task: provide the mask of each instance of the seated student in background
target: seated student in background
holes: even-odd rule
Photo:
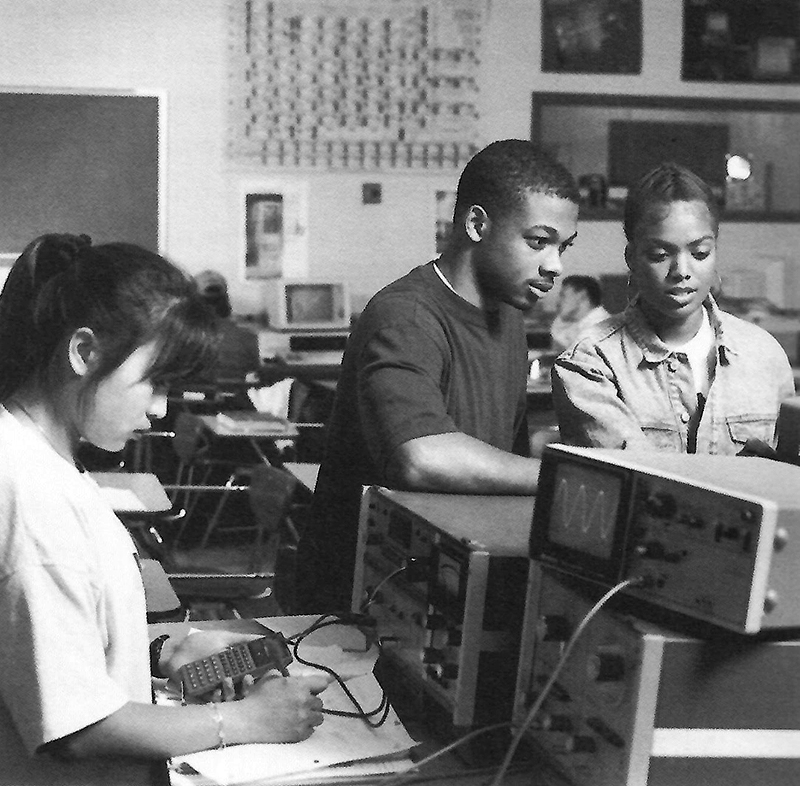
[[[217,329],[220,337],[219,352],[211,372],[215,380],[243,380],[249,376],[257,374],[261,366],[257,335],[252,331],[237,325],[231,317],[232,311],[226,279],[218,271],[206,270],[195,276],[195,282],[201,296],[214,312],[218,319]]]
[[[566,276],[562,281],[558,299],[556,316],[550,329],[553,351],[559,352],[570,347],[583,336],[588,328],[611,315],[601,304],[602,292],[599,282],[594,277],[581,275]]]
[[[487,494],[534,494],[540,463],[528,457],[526,414],[527,347],[522,314],[550,290],[561,271],[561,255],[575,239],[579,195],[569,172],[528,141],[503,139],[478,152],[466,166],[459,180],[450,245],[439,259],[416,268],[375,295],[363,311],[346,347],[313,504],[313,517],[300,543],[298,594],[316,585],[317,593],[301,602],[301,610],[312,612],[350,608],[360,498],[363,483],[411,490]]]
[[[707,184],[692,172],[675,164],[663,164],[646,175],[630,192],[625,205],[624,228],[627,241],[625,252],[633,298],[625,311],[596,326],[572,348],[558,357],[552,371],[554,400],[562,441],[577,445],[613,448],[643,448],[692,453],[737,454],[753,439],[774,446],[776,420],[781,402],[794,394],[793,374],[787,356],[777,341],[763,329],[719,310],[710,291],[718,277],[715,263],[720,206]]]
[[[133,245],[114,243],[92,247],[85,236],[45,235],[29,245],[13,266],[0,296],[0,634],[0,781],[11,784],[128,784],[152,760],[167,778],[163,763],[168,757],[227,744],[300,740],[322,721],[320,692],[328,679],[261,679],[240,701],[190,706],[157,706],[152,703],[151,676],[173,677],[181,664],[220,650],[242,635],[207,632],[156,640],[149,653],[144,594],[134,543],[88,473],[75,463],[76,448],[82,438],[108,451],[120,451],[135,430],[147,428],[151,418],[164,416],[168,383],[201,367],[214,346],[213,323],[186,276],[160,256]],[[233,687],[226,685],[223,698],[233,698]]]

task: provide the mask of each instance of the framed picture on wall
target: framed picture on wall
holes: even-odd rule
[[[641,72],[642,56],[642,15],[641,0],[542,0],[542,71],[549,72],[600,74],[637,74]]]
[[[266,279],[280,277],[283,272],[284,238],[284,199],[281,193],[266,193],[264,194],[247,194],[245,199],[246,213],[246,241],[245,274],[246,278]]]
[[[686,81],[745,82],[800,82],[800,4],[795,0],[712,0],[684,0],[682,78]]]

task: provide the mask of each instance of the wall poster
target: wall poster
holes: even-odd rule
[[[642,58],[642,15],[641,0],[542,0],[542,71],[549,72],[600,74],[637,74],[641,72]]]

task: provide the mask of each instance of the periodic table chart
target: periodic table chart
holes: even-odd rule
[[[229,0],[229,73],[228,156],[232,162],[276,167],[330,170],[459,170],[479,148],[477,99],[481,33],[488,0]]]

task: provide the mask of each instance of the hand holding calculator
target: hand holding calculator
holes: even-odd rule
[[[284,676],[288,676],[286,668],[293,659],[284,637],[279,633],[270,631],[268,635],[233,645],[217,653],[181,666],[177,673],[185,696],[193,697],[213,690],[221,685],[226,678],[230,678],[235,682],[240,681],[247,674],[258,677],[273,669],[280,671]]]

